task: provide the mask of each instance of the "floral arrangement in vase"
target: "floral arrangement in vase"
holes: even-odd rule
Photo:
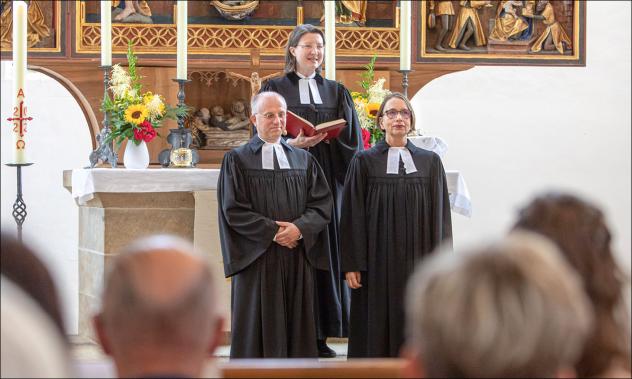
[[[362,79],[359,83],[363,89],[363,92],[352,92],[351,95],[353,99],[356,112],[360,122],[362,130],[362,136],[365,149],[368,148],[383,138],[384,133],[377,124],[376,116],[380,106],[385,97],[391,93],[388,89],[384,89],[385,78],[374,79],[374,65],[377,57],[373,56],[367,65],[365,65],[365,71],[362,75]]]
[[[117,149],[126,140],[138,145],[152,141],[158,134],[156,129],[160,128],[165,119],[174,119],[187,116],[189,109],[185,106],[172,107],[166,104],[162,96],[148,91],[143,93],[136,65],[137,57],[133,52],[131,42],[129,42],[127,54],[128,66],[127,72],[119,63],[112,67],[109,85],[113,97],[105,96],[102,106],[102,111],[107,112],[111,130],[105,142],[115,141]]]

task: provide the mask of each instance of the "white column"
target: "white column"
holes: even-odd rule
[[[101,66],[112,66],[112,32],[111,13],[112,13],[110,0],[102,0],[101,3]]]
[[[187,19],[187,1],[179,0],[177,3],[177,79],[187,80],[187,30],[188,26]]]
[[[412,2],[409,0],[401,0],[400,5],[400,70],[410,70],[411,64],[411,12]]]
[[[27,163],[26,154],[26,120],[22,119],[26,117],[25,88],[25,81],[27,62],[27,4],[23,1],[13,1],[12,6],[13,17],[12,52],[14,78],[13,83],[13,112],[11,118],[14,126],[13,133],[13,163]]]
[[[326,79],[335,80],[336,71],[335,58],[335,1],[324,1],[325,13],[325,69]]]

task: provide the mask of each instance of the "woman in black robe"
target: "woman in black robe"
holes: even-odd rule
[[[394,93],[384,99],[377,116],[377,122],[385,132],[385,139],[369,150],[358,153],[354,158],[346,178],[342,206],[341,234],[346,237],[341,240],[341,260],[347,283],[352,288],[350,330],[348,357],[397,357],[404,340],[404,309],[403,302],[406,283],[417,262],[444,241],[451,243],[451,219],[449,198],[443,165],[437,154],[417,147],[406,138],[415,120],[411,105],[402,94]]]
[[[341,118],[346,119],[347,125],[336,139],[324,142],[325,132],[311,137],[306,137],[301,134],[295,138],[288,138],[287,142],[292,146],[307,149],[316,159],[322,168],[334,198],[334,216],[329,225],[329,241],[331,256],[331,271],[316,270],[318,348],[321,357],[335,357],[335,352],[327,347],[325,341],[327,337],[346,337],[348,333],[349,292],[343,282],[340,269],[339,242],[340,203],[345,175],[353,155],[362,148],[361,129],[350,93],[343,85],[335,81],[323,78],[320,74],[324,50],[324,36],[321,30],[309,24],[297,26],[290,36],[286,49],[286,64],[284,76],[270,80],[264,84],[261,91],[274,91],[284,96],[287,102],[288,109],[315,125]]]

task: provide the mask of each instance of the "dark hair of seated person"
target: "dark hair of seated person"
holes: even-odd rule
[[[2,232],[0,236],[1,240],[0,259],[1,274],[12,281],[33,298],[36,302],[51,318],[61,334],[65,339],[65,332],[63,324],[57,291],[54,282],[50,273],[44,264],[31,249],[11,236],[6,233]]]

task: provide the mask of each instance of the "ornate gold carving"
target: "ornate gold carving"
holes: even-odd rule
[[[234,77],[231,77],[223,71],[194,71],[189,73],[189,77],[192,81],[196,76],[199,81],[208,87],[211,87],[214,82],[217,82],[223,79],[227,82],[229,82],[233,87],[237,87],[239,83],[242,79]]]

